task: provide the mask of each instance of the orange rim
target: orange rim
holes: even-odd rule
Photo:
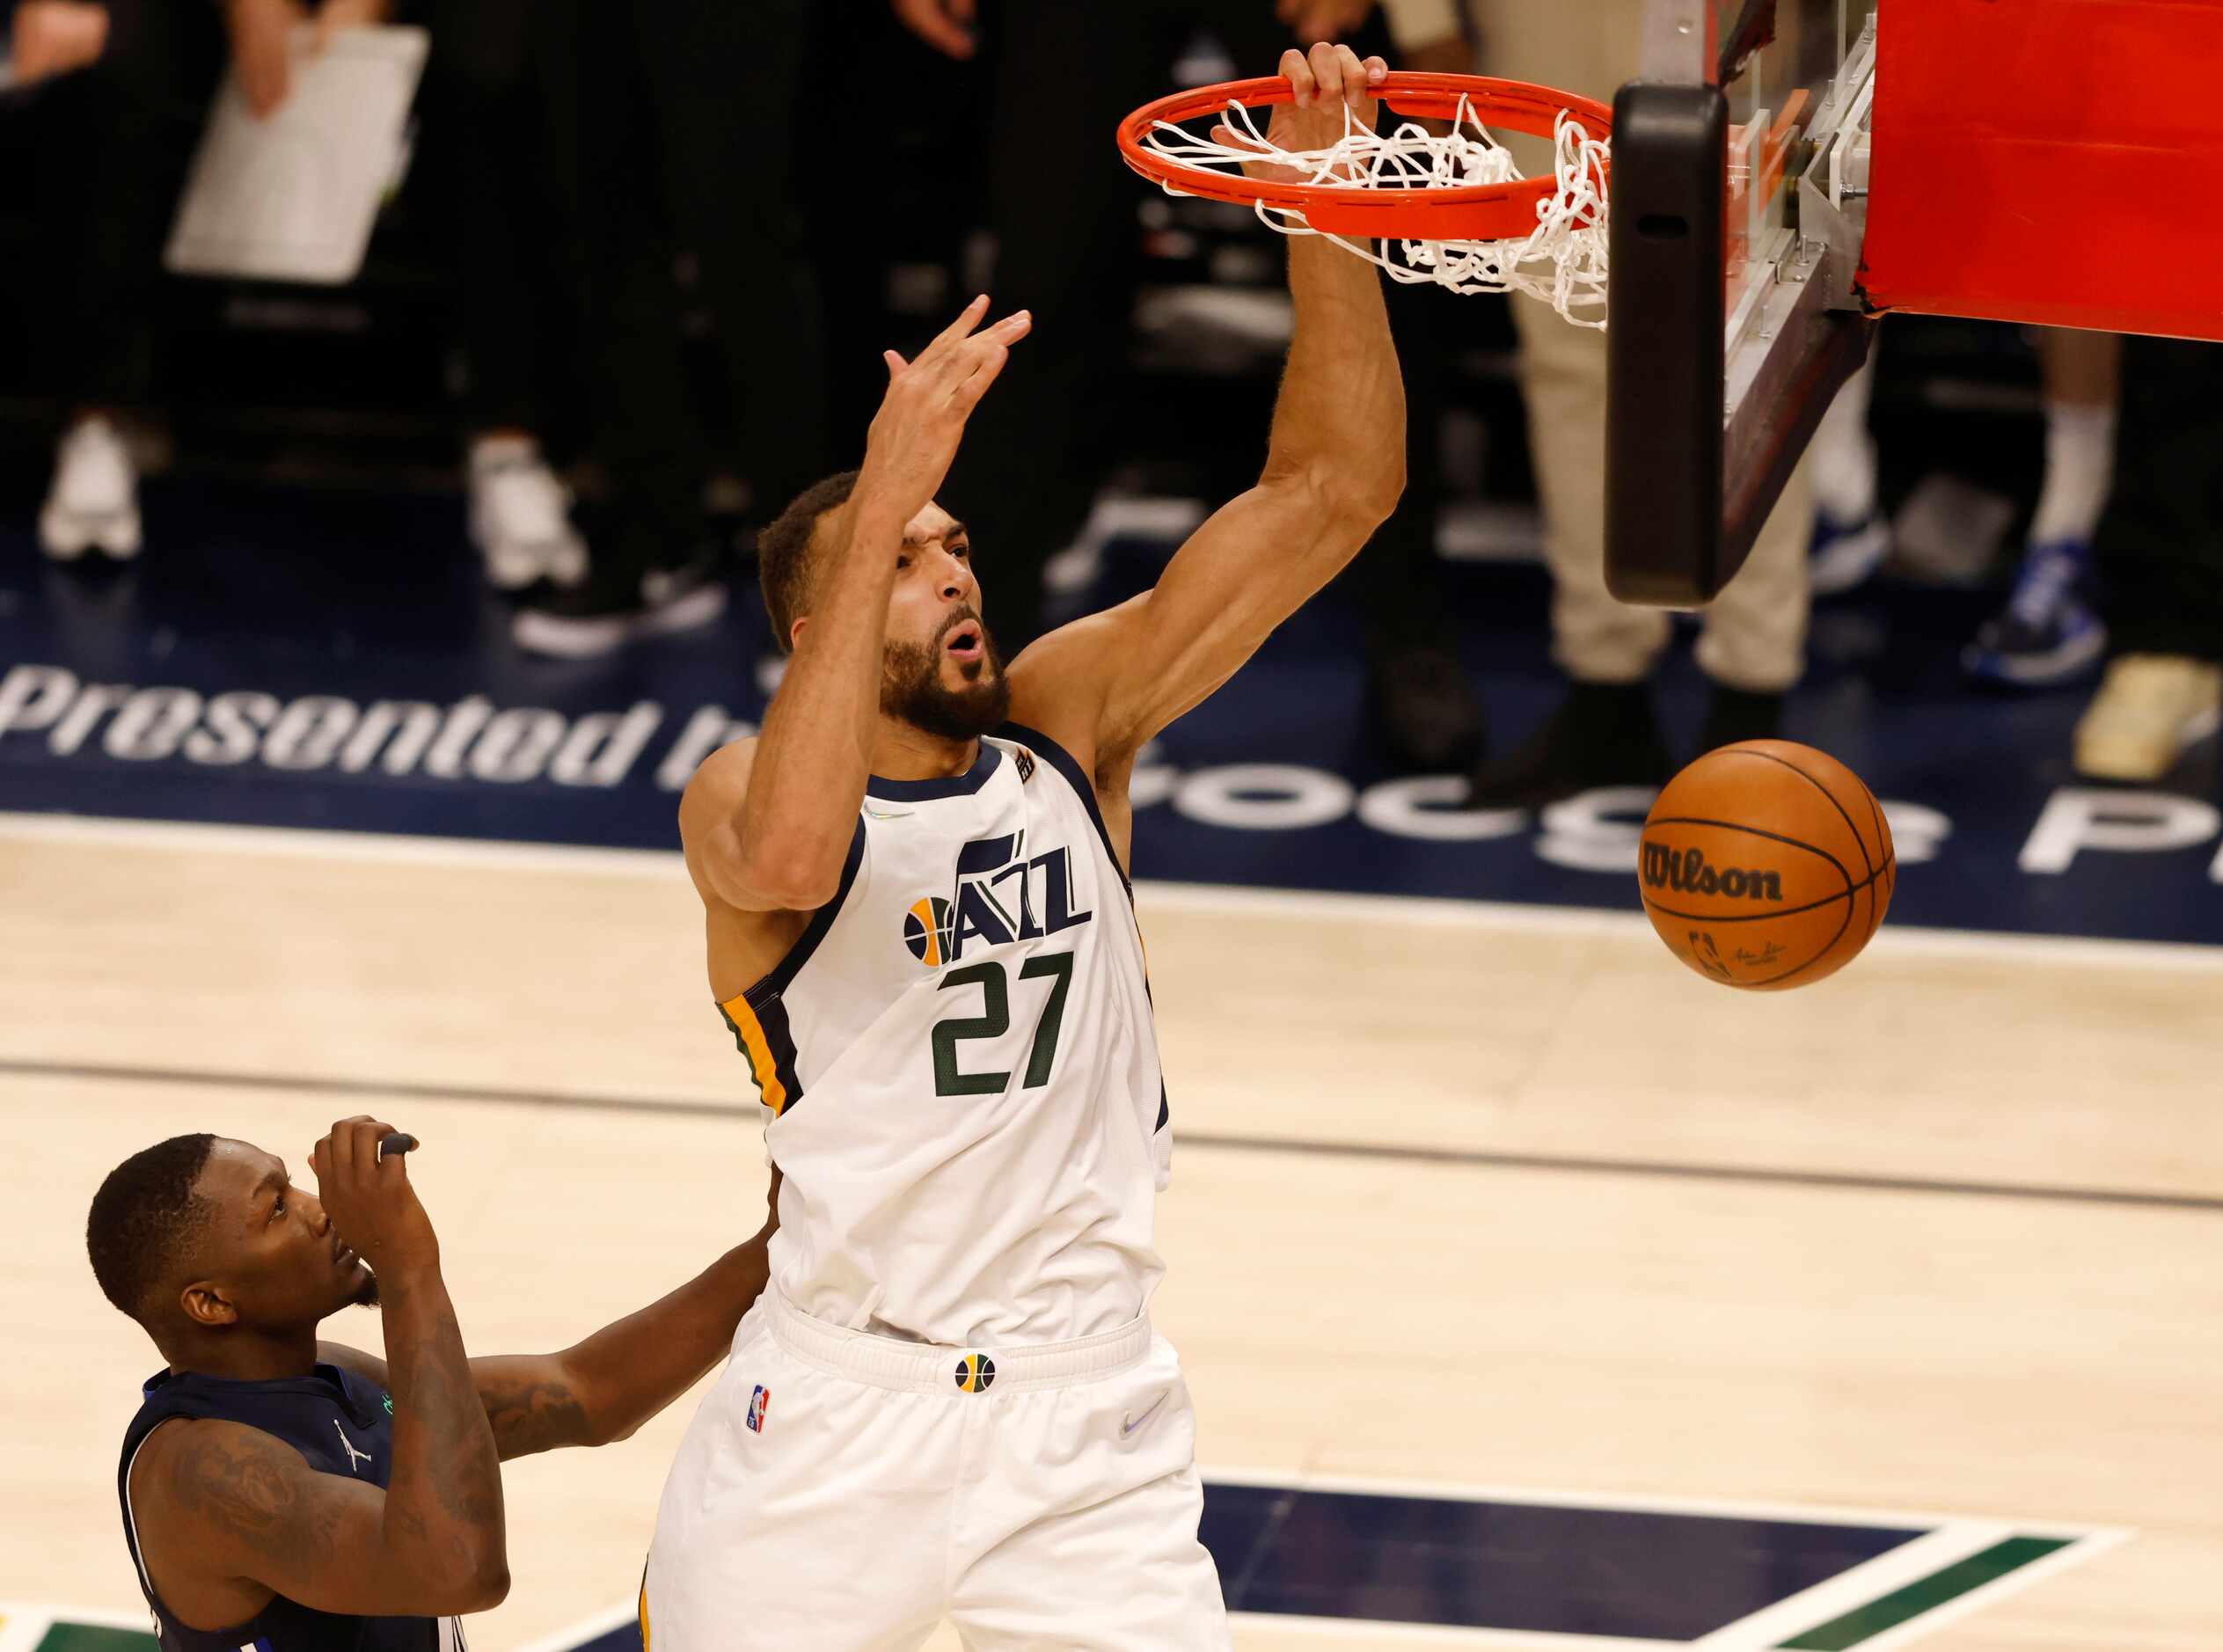
[[[1130,114],[1118,128],[1118,146],[1129,167],[1147,179],[1183,194],[1251,207],[1260,203],[1298,212],[1314,230],[1335,235],[1432,240],[1485,240],[1524,238],[1536,228],[1539,204],[1558,191],[1557,179],[1548,176],[1503,184],[1419,189],[1387,189],[1266,181],[1182,163],[1152,150],[1143,141],[1159,121],[1175,123],[1222,111],[1234,101],[1254,107],[1291,102],[1293,94],[1285,78],[1272,77],[1198,87],[1155,100]],[[1399,116],[1450,120],[1464,99],[1484,124],[1550,137],[1561,113],[1570,114],[1594,139],[1611,138],[1611,110],[1597,101],[1528,83],[1466,75],[1392,72],[1374,94]]]

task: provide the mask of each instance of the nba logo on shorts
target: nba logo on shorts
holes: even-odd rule
[[[762,1432],[770,1393],[767,1388],[760,1385],[755,1386],[746,1417],[747,1426],[752,1431]]]

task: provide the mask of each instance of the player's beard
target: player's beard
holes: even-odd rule
[[[926,734],[954,742],[971,741],[1002,726],[1008,719],[1010,691],[1001,653],[984,620],[969,607],[949,616],[929,646],[888,640],[884,646],[881,708],[884,713],[904,720]],[[972,681],[955,690],[943,685],[940,674],[947,632],[969,619],[980,625],[983,659]]]

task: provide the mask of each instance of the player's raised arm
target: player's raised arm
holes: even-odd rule
[[[1089,750],[1101,772],[1217,690],[1278,626],[1349,561],[1394,507],[1404,486],[1405,405],[1402,382],[1375,267],[1319,237],[1296,236],[1288,244],[1296,325],[1271,428],[1267,459],[1257,485],[1213,514],[1181,548],[1152,591],[1046,637],[1013,665],[1013,717]],[[1361,62],[1348,48],[1315,45],[1309,53],[1285,52],[1280,68],[1302,101],[1276,106],[1269,138],[1284,150],[1326,148],[1342,134],[1346,109],[1371,125],[1375,106],[1364,89],[1388,72],[1378,57]]]
[[[888,353],[892,382],[872,423],[856,488],[826,526],[827,550],[815,559],[808,618],[795,624],[792,661],[757,742],[706,762],[682,800],[681,823],[691,867],[709,895],[742,911],[801,911],[823,905],[837,887],[866,783],[875,736],[888,609],[906,525],[931,500],[954,460],[967,418],[1001,370],[1010,346],[1027,334],[1030,318],[1023,311],[977,332],[989,300],[977,297],[911,362]]]

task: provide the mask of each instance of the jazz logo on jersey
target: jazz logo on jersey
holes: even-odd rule
[[[752,1431],[762,1432],[769,1400],[769,1391],[765,1386],[759,1385],[754,1387],[746,1418],[747,1426]]]
[[[949,902],[939,897],[923,897],[912,905],[906,916],[903,927],[904,940],[913,955],[930,967],[938,967],[947,957],[951,939],[950,926],[951,909]]]
[[[964,1393],[984,1393],[992,1385],[996,1373],[993,1360],[985,1355],[968,1354],[962,1356],[955,1368],[954,1379],[957,1386]]]
[[[966,844],[958,852],[951,895],[923,896],[909,907],[903,923],[903,941],[914,957],[932,969],[962,958],[970,944],[976,948],[1036,939],[1090,921],[1093,911],[1074,910],[1071,851],[1064,844],[1029,857],[1022,832]]]

